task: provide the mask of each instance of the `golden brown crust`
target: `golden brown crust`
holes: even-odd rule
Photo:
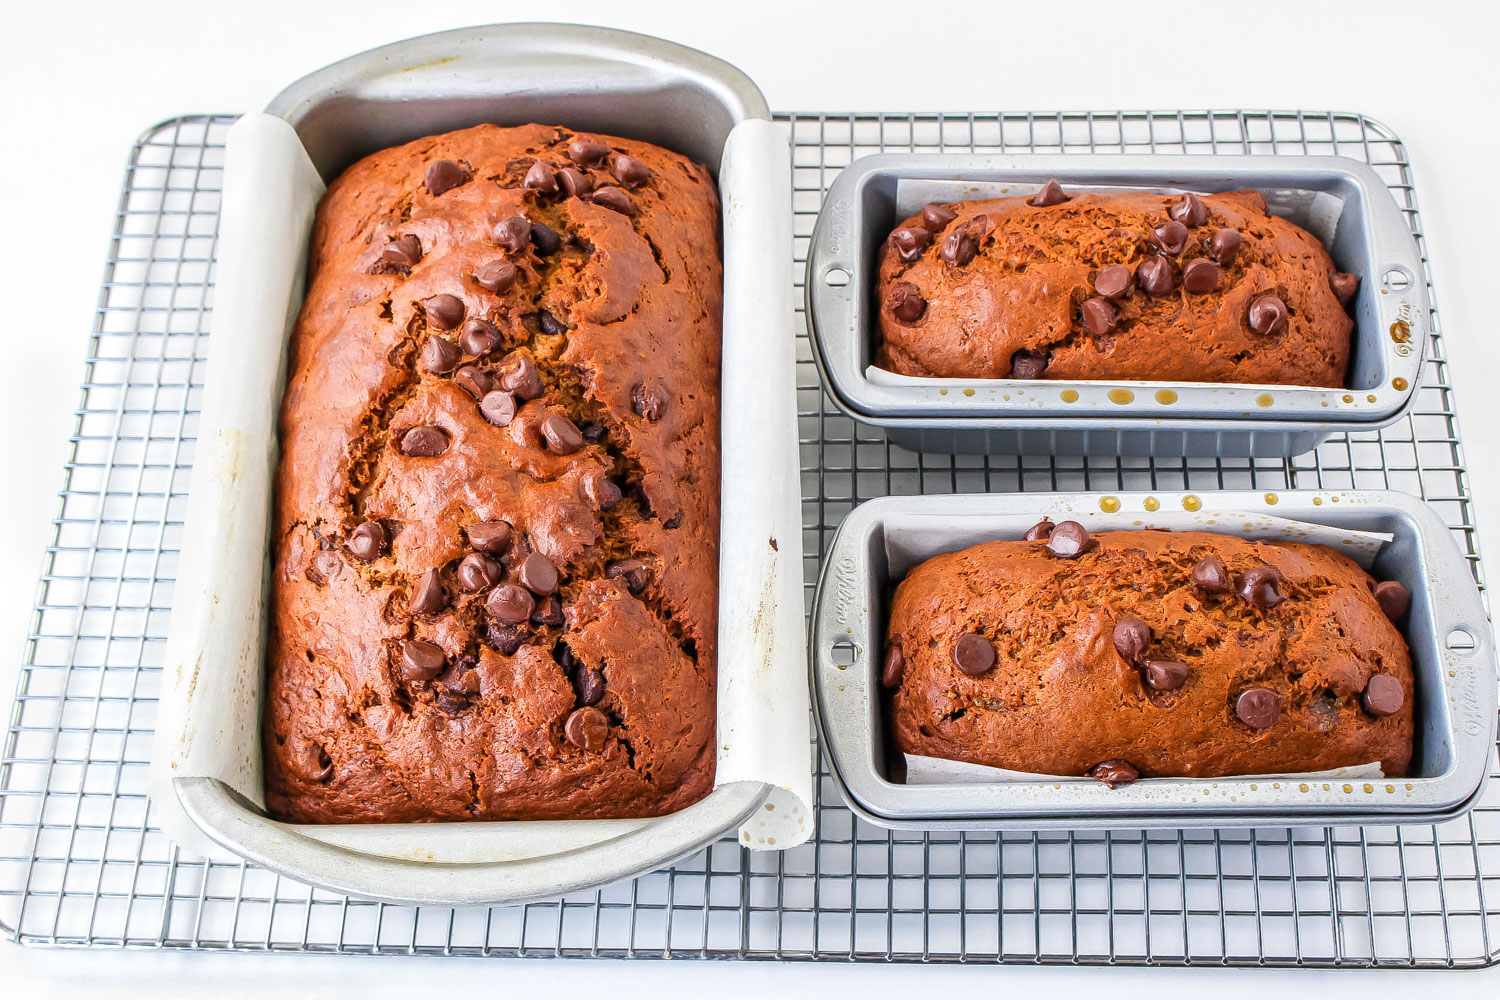
[[[713,781],[718,513],[718,388],[721,300],[717,193],[705,168],[646,143],[532,125],[518,128],[479,126],[378,152],[355,164],[329,187],[314,225],[308,293],[294,334],[281,425],[265,742],[266,796],[273,816],[300,822],[404,822],[417,820],[651,816],[681,808],[707,793]],[[518,637],[485,609],[489,587],[470,594],[455,573],[473,549],[465,529],[493,519],[511,524],[513,541],[496,558],[505,584],[522,582],[521,561],[539,552],[558,568],[563,622],[533,619]],[[491,423],[453,372],[426,371],[421,354],[434,338],[463,343],[427,300],[439,294],[461,299],[465,320],[483,316],[495,325],[502,341],[482,357],[464,349],[462,361],[494,380],[528,358],[540,369],[542,396],[526,401],[508,427]],[[594,186],[628,187],[634,215],[584,197],[528,190],[522,180],[536,161],[586,172]],[[584,700],[582,671],[604,681],[597,707],[611,724],[602,749],[583,749],[565,737],[565,720]],[[517,214],[559,233],[563,246],[548,254],[536,240],[516,251],[497,244],[492,228]],[[414,680],[403,669],[401,643],[434,642],[446,657],[442,675]],[[541,424],[549,414],[565,415],[590,438],[569,454],[547,448]],[[440,428],[448,446],[435,458],[402,453],[406,432],[423,426]],[[369,521],[383,526],[389,541],[374,560],[361,560],[348,546],[354,531]],[[437,568],[446,606],[431,614],[410,607],[418,581]],[[475,271],[498,259],[518,268],[514,284],[495,293],[476,280]],[[382,265],[382,251],[408,235],[420,241],[421,259],[409,268]],[[457,164],[464,182],[434,195],[423,176],[440,159]],[[592,170],[570,159],[569,143],[599,141],[610,150]],[[649,167],[649,179],[618,180],[623,154]],[[608,566],[630,558],[645,564],[633,577]],[[642,390],[660,405],[641,407]]]
[[[1058,559],[1039,541],[997,541],[934,557],[913,569],[895,591],[887,637],[904,654],[905,672],[892,700],[897,743],[909,753],[1047,774],[1083,775],[1102,761],[1126,760],[1145,776],[1213,776],[1309,771],[1380,761],[1388,777],[1406,773],[1413,746],[1413,678],[1407,644],[1373,598],[1371,577],[1347,558],[1321,545],[1261,542],[1207,533],[1145,530],[1097,533],[1097,546],[1073,560]],[[1286,599],[1272,608],[1256,608],[1234,593],[1206,594],[1188,578],[1194,564],[1209,554],[1222,559],[1232,581],[1257,566],[1269,565],[1281,572]],[[1188,680],[1174,691],[1153,691],[1114,645],[1114,623],[1129,615],[1141,619],[1154,631],[1148,658],[1186,662]],[[1235,700],[1249,687],[1268,687],[1284,699],[1275,725],[1254,730],[1235,714]],[[959,671],[951,656],[955,641],[969,631],[989,638],[999,659],[993,669],[974,677]],[[1360,695],[1375,672],[1395,677],[1405,694],[1401,710],[1379,718],[1363,709]]]
[[[1117,264],[1131,267],[1157,254],[1151,238],[1153,227],[1167,221],[1175,197],[1144,192],[1079,193],[1060,204],[1037,208],[1021,197],[952,204],[957,218],[941,229],[915,262],[905,262],[889,240],[879,252],[880,341],[876,364],[899,374],[933,377],[1010,378],[1016,351],[1035,351],[1049,359],[1043,377],[1055,379],[1117,379],[1343,386],[1348,364],[1353,323],[1329,285],[1335,265],[1315,236],[1268,212],[1260,193],[1248,190],[1201,196],[1208,220],[1189,230],[1186,250],[1169,259],[1175,276],[1174,290],[1160,298],[1139,290],[1117,302],[1119,324],[1105,335],[1090,335],[1081,319],[1082,302],[1096,294],[1092,283],[1100,268]],[[1197,294],[1184,290],[1181,271],[1189,262],[1208,255],[1203,243],[1221,227],[1237,230],[1244,240],[1232,262],[1223,268],[1215,291]],[[1285,333],[1254,333],[1246,320],[1251,300],[1267,292],[1281,297],[1290,313]],[[965,225],[981,236],[977,256],[962,267],[950,264],[939,254],[943,239]],[[899,320],[892,309],[895,283],[910,282],[926,301],[925,311],[914,321]],[[920,215],[904,220],[898,228],[923,225]]]

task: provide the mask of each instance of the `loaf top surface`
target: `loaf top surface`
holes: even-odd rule
[[[879,251],[879,366],[904,375],[938,377],[1102,379],[1252,383],[1340,387],[1345,382],[1353,323],[1344,309],[1358,285],[1353,275],[1339,275],[1323,244],[1301,228],[1270,213],[1260,192],[1244,190],[1197,196],[1184,211],[1181,197],[1138,191],[1073,194],[1063,201],[1038,207],[1031,196],[960,202],[903,220]],[[1129,269],[1128,292],[1097,285],[1102,270],[1113,265]],[[1283,311],[1254,317],[1267,333],[1252,329],[1251,304],[1265,295],[1279,299]]]
[[[1413,678],[1408,647],[1372,592],[1374,580],[1350,559],[1324,546],[1248,540],[1210,533],[1142,530],[1099,533],[1077,558],[1058,558],[1044,541],[995,541],[934,557],[914,568],[894,591],[887,642],[899,650],[905,664],[892,700],[896,742],[909,753],[1048,774],[1083,776],[1105,761],[1125,761],[1142,775],[1203,777],[1319,770],[1380,761],[1387,777],[1406,773],[1413,747]],[[969,633],[980,635],[993,651],[993,667],[973,675],[960,668],[954,648]],[[1277,571],[1279,602],[1264,607],[1242,596],[1247,574],[1267,565]],[[1194,580],[1194,568],[1208,558],[1219,560],[1227,590],[1207,591]],[[1149,627],[1149,640],[1141,647],[1116,638],[1119,624],[1133,617]],[[1399,683],[1399,695],[1387,684],[1378,716],[1365,704],[1375,674]],[[1251,688],[1272,692],[1255,705],[1240,700]]]
[[[319,207],[310,248],[309,287],[294,336],[280,426],[269,696],[266,718],[268,804],[282,818],[315,822],[657,815],[697,800],[712,787],[717,593],[719,368],[721,296],[718,198],[709,172],[684,157],[642,142],[536,125],[471,128],[380,151],[354,164],[330,186]]]

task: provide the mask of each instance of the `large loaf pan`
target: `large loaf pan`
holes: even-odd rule
[[[1028,454],[1284,457],[1311,449],[1334,432],[1375,430],[1401,418],[1415,400],[1430,314],[1420,255],[1410,230],[1382,181],[1365,163],[1341,157],[879,154],[861,158],[841,172],[830,188],[812,237],[806,276],[807,312],[819,367],[836,405],[857,419],[886,428],[893,440],[917,450]],[[1123,189],[1212,192],[1250,187],[1266,193],[1272,211],[1320,235],[1338,267],[1362,278],[1354,307],[1355,343],[1346,386],[1340,389],[1182,382],[890,378],[869,373],[878,340],[878,248],[896,224],[928,203],[1023,195],[1038,190],[1051,177],[1069,191]]]
[[[731,773],[721,762],[716,790],[695,805],[660,819],[456,824],[296,825],[272,821],[259,806],[268,519],[275,418],[285,374],[274,377],[275,352],[284,350],[285,331],[267,329],[258,347],[231,335],[230,297],[237,317],[265,256],[236,253],[232,264],[225,246],[213,354],[174,605],[162,713],[153,760],[153,810],[175,841],[206,852],[219,847],[298,880],[354,896],[406,904],[512,904],[557,897],[654,870],[687,856],[741,826],[762,828],[781,791],[775,778]],[[484,122],[511,125],[537,121],[649,140],[726,171],[723,189],[738,191],[758,216],[782,214],[754,193],[773,187],[786,147],[731,141],[763,135],[735,127],[770,118],[761,93],[739,70],[696,51],[645,36],[589,27],[521,24],[465,29],[401,42],[344,60],[297,82],[272,101],[267,111],[295,128],[262,116],[266,132],[295,147],[327,181],[367,153],[428,135]],[[783,672],[784,654],[768,652],[778,611],[742,597],[747,590],[772,600],[801,592],[801,559],[796,516],[792,304],[782,274],[791,236],[773,219],[755,234],[753,251],[726,221],[726,373],[730,365],[729,314],[743,316],[746,287],[754,292],[756,334],[786,333],[785,387],[772,370],[779,348],[759,347],[769,371],[725,380],[724,411],[746,398],[786,401],[787,477],[737,446],[740,465],[785,486],[785,496],[759,494],[762,514],[746,516],[725,499],[723,549],[737,564],[721,581],[720,641],[756,657],[755,670],[793,677],[796,744],[805,759],[805,669],[799,657]],[[288,247],[304,245],[311,200],[284,223],[235,215],[234,225],[277,234]],[[768,535],[784,535],[779,552],[744,554],[727,527],[735,517],[754,528],[757,553]],[[301,301],[301,283],[286,269],[261,292],[285,298],[288,329]],[[263,384],[220,393],[225,379],[262,378]],[[719,714],[720,758],[737,730]],[[776,739],[763,714],[750,721],[766,742]],[[731,622],[758,613],[758,632]],[[767,420],[757,412],[753,420],[762,438]],[[726,599],[745,614],[723,611]]]
[[[814,600],[810,660],[818,724],[836,781],[854,810],[873,823],[896,829],[1185,828],[1435,822],[1461,814],[1477,800],[1494,752],[1496,717],[1495,643],[1474,579],[1444,525],[1422,502],[1400,492],[1290,492],[1274,493],[1231,492],[1196,495],[1177,493],[963,495],[877,498],[846,517],[831,545]],[[1091,779],[909,785],[893,782],[885,697],[878,680],[891,589],[905,569],[932,556],[1000,537],[996,519],[1019,515],[1065,519],[1086,516],[1091,530],[1152,526],[1240,534],[1255,514],[1393,535],[1375,559],[1374,575],[1403,582],[1413,595],[1405,633],[1412,652],[1417,688],[1417,749],[1411,778],[1311,781],[1241,777],[1202,781],[1147,779],[1113,790]],[[1230,521],[1221,516],[1230,511],[1253,516]]]

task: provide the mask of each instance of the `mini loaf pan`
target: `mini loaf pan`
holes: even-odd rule
[[[1292,492],[1248,493],[1011,494],[887,497],[866,502],[844,520],[831,545],[814,600],[809,661],[819,730],[835,779],[852,809],[875,824],[895,829],[954,829],[1191,828],[1436,822],[1462,814],[1477,800],[1489,769],[1497,723],[1495,643],[1473,576],[1445,526],[1425,504],[1401,492]],[[1086,515],[1091,530],[1161,527],[1245,535],[1245,519],[1224,520],[1228,511],[1393,535],[1375,559],[1373,574],[1402,582],[1413,595],[1404,634],[1411,649],[1416,686],[1416,749],[1410,778],[1299,781],[1294,778],[1230,777],[1211,780],[1145,779],[1113,790],[1091,779],[907,785],[893,781],[889,761],[899,758],[885,716],[888,702],[879,680],[890,595],[900,573],[931,556],[1014,534],[996,528],[999,518],[1048,517],[1057,522]]]
[[[1401,212],[1375,171],[1360,161],[1342,157],[878,154],[861,158],[838,174],[828,193],[810,241],[805,288],[816,361],[835,403],[852,417],[885,428],[892,439],[913,449],[1006,454],[1049,454],[1282,457],[1307,451],[1335,432],[1376,430],[1400,419],[1414,403],[1428,328],[1429,308],[1420,252]],[[1321,236],[1338,269],[1361,276],[1360,290],[1351,310],[1356,329],[1347,384],[1339,389],[1246,384],[1110,380],[872,379],[868,373],[878,340],[878,249],[897,223],[930,203],[1029,195],[1053,177],[1068,191],[1146,190],[1208,193],[1252,187],[1266,194],[1271,211]]]
[[[397,42],[341,61],[294,83],[270,102],[266,112],[290,123],[318,172],[328,181],[365,154],[422,137],[486,122],[516,125],[538,120],[648,140],[692,157],[718,173],[730,130],[743,121],[770,118],[763,97],[752,81],[732,66],[694,50],[645,36],[581,25],[513,24],[464,29]],[[302,825],[273,821],[257,804],[219,778],[170,771],[162,790],[211,841],[272,871],[343,894],[406,905],[507,905],[549,899],[651,872],[700,850],[760,813],[773,787],[760,781],[730,781],[686,809],[656,819],[531,822],[529,843],[548,845],[539,853],[498,838],[511,823]],[[216,669],[243,672],[239,683],[253,701],[244,710],[215,706],[223,717],[242,718],[238,733],[251,760],[258,760],[262,657],[250,650],[239,663],[215,664]],[[217,438],[205,438],[198,453],[205,466],[195,475],[212,479],[221,447]],[[208,741],[215,735],[210,721],[177,719],[183,731]],[[233,462],[270,451],[275,442],[239,442]],[[246,512],[263,511],[269,499],[262,495],[235,500]],[[227,343],[215,366],[234,368],[235,344]],[[276,407],[282,387],[265,386],[263,406]],[[158,800],[152,806],[169,811],[169,802]],[[767,254],[784,252],[771,240]],[[218,558],[216,549],[195,556]],[[288,304],[293,317],[299,298]]]

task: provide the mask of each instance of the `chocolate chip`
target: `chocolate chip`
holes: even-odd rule
[[[487,589],[498,583],[503,573],[500,563],[483,553],[471,552],[460,561],[455,574],[459,585],[469,592],[477,593]]]
[[[504,584],[493,589],[486,600],[485,607],[490,616],[501,622],[516,624],[528,621],[535,607],[535,602],[531,594],[522,587],[512,584]]]
[[[1242,236],[1237,230],[1229,228],[1221,228],[1210,237],[1207,243],[1207,253],[1222,266],[1228,266],[1233,262],[1242,244]]]
[[[594,191],[591,200],[602,207],[630,216],[636,214],[636,207],[632,199],[623,189],[613,186],[601,186]]]
[[[447,657],[443,649],[434,643],[418,640],[403,642],[401,646],[402,674],[406,680],[414,682],[426,681],[435,678],[447,665]]]
[[[1100,336],[1112,331],[1118,323],[1118,312],[1115,306],[1107,299],[1100,297],[1091,297],[1083,302],[1081,310],[1083,324],[1091,335]]]
[[[666,407],[666,398],[659,385],[642,383],[633,387],[631,391],[632,408],[637,415],[649,421],[659,421],[664,414]]]
[[[933,238],[932,233],[924,227],[914,226],[895,230],[891,235],[890,240],[902,260],[909,262],[917,260],[931,243]]]
[[[1240,597],[1248,603],[1257,607],[1265,608],[1274,607],[1286,598],[1278,589],[1283,577],[1273,566],[1264,565],[1250,569],[1242,575],[1238,591]]]
[[[1171,218],[1190,228],[1195,228],[1203,225],[1207,220],[1207,208],[1197,194],[1187,193],[1169,207],[1169,213]]]
[[[462,696],[453,693],[445,688],[438,687],[434,694],[434,701],[438,708],[449,715],[458,715],[471,707],[468,699]]]
[[[327,781],[333,774],[333,762],[322,744],[311,740],[300,739],[293,741],[294,753],[293,760],[294,768],[299,775],[307,780],[321,783]]]
[[[558,586],[559,576],[556,566],[546,557],[534,551],[526,557],[517,571],[517,578],[522,585],[535,594],[546,595],[555,592]]]
[[[549,413],[541,423],[541,430],[547,450],[558,455],[567,455],[578,451],[584,444],[582,436],[574,422],[561,414]]]
[[[1357,293],[1360,283],[1360,276],[1352,274],[1339,272],[1332,272],[1329,277],[1330,287],[1342,305],[1347,308]]]
[[[402,453],[411,457],[435,457],[444,453],[449,445],[448,435],[442,429],[429,425],[423,425],[411,429],[405,432],[400,439],[399,446]]]
[[[418,238],[412,235],[402,235],[389,242],[381,251],[378,262],[386,268],[407,274],[420,260],[422,256],[421,244]]]
[[[1039,378],[1043,375],[1049,364],[1049,357],[1044,352],[1028,349],[1020,349],[1013,354],[1011,360],[1011,378],[1018,379],[1034,379]]]
[[[614,157],[611,166],[611,171],[618,180],[627,188],[636,188],[651,178],[653,172],[643,162],[636,158],[624,154],[620,154]]]
[[[1276,335],[1285,331],[1288,324],[1288,311],[1284,301],[1274,294],[1266,294],[1256,297],[1250,304],[1248,312],[1248,322],[1252,330],[1261,335]]]
[[[924,227],[932,233],[936,234],[957,218],[957,214],[944,205],[933,203],[926,206],[922,209],[920,216]]]
[[[501,334],[494,324],[487,320],[475,318],[466,322],[460,335],[460,343],[465,353],[477,357],[483,356],[496,347],[501,342]]]
[[[977,254],[979,246],[979,238],[971,221],[955,229],[944,238],[939,251],[941,257],[951,265],[961,267],[971,262]]]
[[[607,718],[597,708],[586,706],[574,710],[568,717],[564,725],[564,733],[568,742],[586,751],[593,751],[602,749],[608,737],[609,725]]]
[[[573,684],[578,705],[585,706],[595,705],[602,700],[606,691],[605,681],[601,673],[579,663],[573,675]]]
[[[306,571],[306,577],[319,586],[324,585],[328,580],[337,576],[343,568],[343,562],[336,553],[328,551],[319,551],[313,556],[312,564]]]
[[[1139,779],[1140,775],[1138,770],[1127,761],[1120,759],[1113,759],[1099,763],[1089,770],[1088,775],[1104,784],[1112,790],[1132,783]]]
[[[1141,619],[1131,616],[1126,616],[1118,619],[1113,629],[1112,638],[1115,647],[1120,656],[1128,662],[1134,664],[1140,662],[1152,639],[1152,629]]]
[[[429,373],[445,374],[453,370],[462,358],[462,353],[457,345],[443,337],[430,337],[423,345],[420,358],[423,369]]]
[[[495,294],[504,294],[513,286],[519,274],[518,268],[513,264],[502,259],[494,259],[479,266],[473,273],[474,280],[482,287]]]
[[[541,310],[538,314],[538,325],[542,333],[549,336],[559,336],[567,333],[569,327],[546,310]]]
[[[457,371],[453,378],[454,382],[472,395],[476,399],[480,399],[492,389],[493,381],[487,373],[474,366],[464,366]]]
[[[631,593],[638,594],[645,588],[650,581],[650,569],[644,561],[632,558],[611,562],[606,566],[606,577],[612,579],[623,579]]]
[[[536,191],[545,195],[555,194],[558,190],[558,182],[554,168],[539,160],[534,162],[525,175],[523,182],[524,188]]]
[[[1031,198],[1028,203],[1035,207],[1048,207],[1066,202],[1070,199],[1063,191],[1060,185],[1055,179],[1051,179],[1044,185],[1042,189]]]
[[[511,544],[513,531],[510,524],[503,520],[489,520],[470,525],[464,530],[470,545],[477,550],[495,555],[502,554],[508,550]]]
[[[1025,540],[1032,541],[1040,541],[1048,539],[1056,526],[1048,518],[1043,518],[1042,520],[1030,528],[1024,536]]]
[[[499,427],[506,427],[511,423],[517,412],[515,397],[511,393],[501,390],[487,392],[480,401],[479,409],[487,422]]]
[[[1372,674],[1360,699],[1366,711],[1377,717],[1386,717],[1394,714],[1402,708],[1405,698],[1401,683],[1393,676],[1386,674]]]
[[[617,505],[623,497],[623,493],[615,483],[601,473],[585,477],[582,482],[584,497],[598,510],[609,510]]]
[[[1408,611],[1410,604],[1410,594],[1407,588],[1398,581],[1391,580],[1378,583],[1374,589],[1374,596],[1384,614],[1393,621],[1401,619]]]
[[[892,644],[887,649],[882,667],[881,680],[883,686],[887,688],[896,688],[900,686],[903,677],[905,663],[903,654],[899,644]]]
[[[1185,662],[1173,660],[1151,660],[1146,663],[1145,672],[1145,682],[1151,689],[1159,691],[1175,690],[1184,684],[1190,669]]]
[[[550,626],[561,626],[565,620],[560,599],[556,594],[548,596],[537,602],[530,618],[531,624]]]
[[[985,637],[976,633],[965,633],[958,638],[953,647],[951,655],[954,663],[962,672],[970,676],[978,676],[993,668],[996,658],[994,647]]]
[[[1111,265],[1100,269],[1094,280],[1094,287],[1097,294],[1110,299],[1119,299],[1129,296],[1135,289],[1134,275],[1127,265]]]
[[[1198,588],[1209,593],[1224,593],[1232,589],[1228,573],[1222,560],[1218,556],[1208,555],[1194,565],[1190,573],[1191,582]]]
[[[1235,703],[1234,710],[1236,715],[1242,722],[1255,729],[1266,729],[1275,724],[1279,717],[1282,701],[1282,696],[1267,688],[1261,687],[1252,687],[1241,693]]]
[[[530,238],[538,254],[542,256],[550,256],[556,253],[561,249],[563,242],[561,235],[546,225],[538,222],[530,224]]]
[[[1046,546],[1051,553],[1059,558],[1066,559],[1076,558],[1093,547],[1093,542],[1087,530],[1076,521],[1066,521],[1057,524],[1048,537]]]
[[[523,625],[492,621],[486,625],[486,640],[491,647],[505,655],[512,655],[533,636],[531,630]]]
[[[437,196],[468,181],[470,175],[459,164],[449,160],[437,160],[428,165],[425,172],[425,184],[430,194]]]
[[[376,559],[384,552],[387,542],[387,534],[382,524],[377,521],[367,521],[360,524],[352,531],[347,544],[348,551],[363,562],[369,562]]]
[[[504,220],[493,228],[491,235],[494,242],[505,249],[515,253],[523,253],[529,245],[531,234],[531,223],[522,216],[518,215]]]
[[[1220,276],[1220,268],[1217,263],[1207,258],[1196,258],[1185,265],[1182,274],[1183,287],[1190,293],[1199,294],[1211,292],[1217,288]]]
[[[576,139],[569,144],[567,150],[568,156],[576,163],[586,167],[597,167],[610,152],[609,147],[595,141],[580,139]]]
[[[895,318],[903,322],[914,322],[924,316],[927,304],[916,285],[909,282],[894,282],[887,296],[887,306]]]
[[[1161,257],[1152,256],[1142,260],[1137,267],[1137,278],[1142,289],[1147,293],[1154,296],[1165,296],[1171,293],[1175,285],[1175,277],[1171,263]]]
[[[528,401],[538,398],[544,393],[539,370],[534,361],[527,357],[521,357],[514,365],[502,373],[499,380],[501,388],[513,393],[521,400]]]
[[[598,443],[604,440],[607,436],[608,432],[608,428],[603,424],[595,422],[587,422],[580,426],[580,430],[585,440],[590,443]]]
[[[565,194],[570,197],[581,197],[589,193],[592,189],[592,181],[588,175],[569,165],[558,171],[558,183]]]
[[[1166,255],[1175,256],[1181,253],[1187,246],[1189,235],[1188,227],[1173,219],[1160,224],[1153,229],[1152,236],[1153,241]]]
[[[412,613],[430,615],[441,613],[448,605],[448,598],[442,585],[439,570],[433,568],[424,573],[418,582],[409,603],[409,607]]]
[[[459,326],[465,314],[465,307],[462,300],[452,294],[440,293],[423,300],[424,309],[432,325],[439,329],[450,330]]]

